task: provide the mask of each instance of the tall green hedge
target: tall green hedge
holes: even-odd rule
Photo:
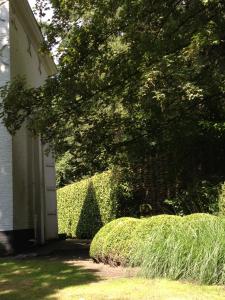
[[[59,233],[66,233],[68,236],[80,238],[92,238],[100,228],[117,217],[118,210],[117,191],[117,185],[113,179],[112,173],[111,171],[107,171],[100,174],[98,174],[88,179],[85,179],[73,184],[67,186],[58,190],[57,194],[58,202],[58,211]]]

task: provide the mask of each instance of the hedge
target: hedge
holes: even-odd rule
[[[71,237],[84,238],[92,238],[100,228],[117,217],[117,187],[113,180],[111,171],[108,171],[98,174],[88,179],[85,179],[57,190],[59,233],[64,233]]]
[[[134,255],[131,253],[136,253],[138,247],[141,242],[147,238],[151,230],[154,230],[155,226],[163,225],[169,228],[169,224],[172,223],[177,222],[177,220],[182,220],[182,217],[167,215],[161,215],[148,218],[141,219],[129,218],[120,218],[111,222],[102,228],[96,235],[92,241],[90,251],[90,255],[95,261],[100,262],[108,263],[112,265],[124,265],[128,264],[130,260],[130,256]]]
[[[175,280],[180,279],[193,281],[205,284],[225,284],[225,218],[206,214],[193,214],[183,217],[164,215],[142,219],[123,218],[113,221],[101,229],[92,241],[90,252],[91,257],[99,261],[117,264],[127,264],[140,267],[142,275],[148,278],[163,277]]]
[[[97,262],[101,262],[108,263],[112,265],[116,265],[120,264],[124,265],[128,262],[129,256],[129,248],[131,236],[131,232],[135,229],[139,221],[138,219],[127,217],[123,217],[125,218],[120,218],[111,222],[102,228],[96,235],[93,240],[91,244],[90,251],[90,256]]]

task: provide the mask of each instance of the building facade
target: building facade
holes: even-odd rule
[[[57,224],[57,214],[54,159],[51,154],[47,154],[39,138],[32,136],[26,127],[26,123],[14,136],[10,135],[2,122],[0,122],[0,240],[1,248],[5,251],[10,252],[16,249],[21,249],[30,242],[43,243],[47,240],[57,238],[58,233]],[[43,40],[42,35],[27,0],[0,0],[0,86],[4,85],[11,80],[19,75],[25,77],[29,86],[37,87],[43,84],[48,76],[51,76],[56,73],[56,68],[51,57],[41,54],[39,50]]]

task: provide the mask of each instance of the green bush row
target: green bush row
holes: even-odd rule
[[[225,218],[206,214],[192,214],[192,215],[181,217],[165,215],[142,219],[132,219],[122,218],[109,223],[98,232],[91,245],[90,254],[96,261],[100,261],[117,264],[129,264],[133,266],[140,266],[142,275],[149,278],[160,277],[189,280],[209,284],[225,284]]]
[[[91,244],[90,252],[90,256],[97,262],[101,262],[108,263],[114,265],[125,265],[129,263],[131,254],[132,252],[135,253],[141,241],[145,240],[148,236],[150,231],[154,229],[155,226],[159,226],[159,224],[163,224],[167,229],[170,224],[182,218],[178,216],[161,215],[148,218],[140,219],[131,218],[123,217],[125,218],[120,218],[111,222],[102,228],[96,235],[93,240]]]
[[[118,206],[117,195],[117,186],[114,181],[111,171],[108,171],[98,174],[88,179],[85,179],[60,189],[57,192],[59,233],[66,233],[68,236],[80,238],[92,238],[100,228],[117,217]]]

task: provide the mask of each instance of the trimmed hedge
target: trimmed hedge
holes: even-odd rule
[[[147,238],[151,230],[156,226],[162,225],[169,229],[169,225],[172,224],[178,220],[182,220],[182,217],[177,216],[165,215],[161,215],[148,218],[141,219],[129,218],[120,218],[111,222],[102,228],[96,235],[92,241],[90,251],[90,255],[95,261],[100,262],[108,263],[112,265],[125,265],[129,263],[132,253],[136,253],[138,247],[141,242]]]
[[[85,179],[60,189],[57,192],[59,233],[66,233],[69,237],[86,238],[92,238],[100,228],[117,217],[117,187],[113,180],[111,171],[108,171],[98,174],[88,179]]]
[[[194,214],[183,217],[164,215],[152,217],[144,219],[121,218],[110,223],[101,229],[94,238],[91,245],[90,254],[95,260],[116,264],[129,264],[133,266],[140,266],[142,275],[149,278],[159,277],[163,277],[175,280],[180,279],[193,281],[206,284],[225,284],[225,218],[206,214]]]
[[[131,233],[137,225],[139,221],[138,219],[127,217],[123,217],[125,218],[120,218],[111,222],[102,228],[96,235],[93,240],[91,244],[90,252],[90,256],[97,262],[101,262],[108,263],[112,265],[116,265],[120,264],[125,265],[129,258],[129,247],[131,240]]]

